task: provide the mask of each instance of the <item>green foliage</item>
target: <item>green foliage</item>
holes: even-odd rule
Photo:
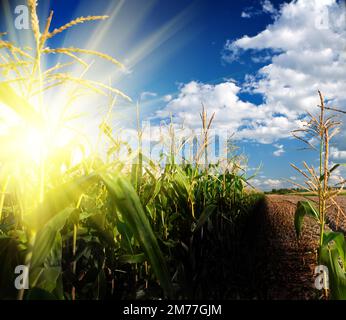
[[[317,221],[319,221],[319,214],[313,204],[309,201],[299,201],[297,205],[297,207],[294,218],[294,222],[296,234],[298,238],[300,237],[303,221],[305,216],[309,216]]]
[[[131,174],[122,169],[122,165],[116,164],[111,169],[106,167],[103,162],[94,163],[94,174],[84,175],[83,163],[73,176],[68,173],[65,183],[47,190],[44,201],[33,212],[35,224],[27,222],[26,226],[36,226],[34,234],[22,232],[14,225],[8,226],[7,222],[11,215],[9,206],[5,203],[5,214],[0,225],[0,231],[8,235],[1,238],[0,255],[7,263],[1,266],[1,276],[8,278],[9,288],[4,297],[16,297],[17,293],[10,290],[14,279],[13,270],[16,265],[25,263],[24,259],[30,252],[30,290],[25,293],[24,299],[72,299],[72,290],[76,299],[86,299],[156,297],[206,297],[209,291],[217,290],[208,275],[214,272],[211,263],[222,257],[212,248],[224,248],[235,254],[232,243],[237,244],[253,208],[263,196],[245,191],[246,177],[233,173],[209,173],[194,166],[169,164],[158,174],[159,166],[143,157],[143,171],[137,192],[131,183]],[[74,228],[76,228],[76,251],[73,255]],[[204,260],[213,251],[215,256],[209,263]]]
[[[145,252],[158,279],[167,296],[172,298],[172,289],[169,275],[167,267],[156,239],[142,206],[139,198],[132,186],[128,181],[120,176],[103,175],[102,178],[109,190],[111,195],[114,199],[114,204],[118,211],[126,222],[137,240]]]
[[[330,139],[340,131],[341,122],[337,121],[335,116],[326,116],[325,111],[329,109],[338,112],[344,112],[337,109],[325,107],[323,94],[318,90],[320,101],[320,111],[318,116],[314,116],[308,112],[308,117],[309,121],[301,128],[293,131],[293,136],[304,142],[310,148],[318,150],[319,162],[318,173],[313,166],[309,166],[306,162],[303,162],[304,169],[300,169],[292,163],[291,166],[303,176],[305,180],[307,195],[313,195],[318,197],[318,209],[315,208],[310,201],[299,201],[296,210],[294,223],[297,235],[299,238],[302,227],[303,220],[305,216],[310,216],[318,222],[320,228],[319,235],[319,251],[318,263],[326,265],[328,268],[331,287],[331,293],[330,297],[333,299],[346,299],[345,256],[346,244],[344,234],[333,232],[326,232],[325,228],[327,212],[328,213],[327,209],[334,205],[338,210],[342,210],[337,203],[336,196],[341,194],[344,186],[344,182],[331,188],[329,180],[332,174],[341,164],[334,164],[331,168],[329,167]],[[324,286],[324,298],[328,297],[326,288]]]
[[[32,29],[37,49],[19,48],[10,42],[0,39],[0,49],[7,50],[2,56],[17,72],[4,72],[5,81],[0,84],[0,103],[13,111],[21,121],[0,138],[2,153],[0,165],[0,299],[7,299],[93,299],[188,298],[206,298],[219,293],[210,279],[212,275],[218,274],[216,267],[225,256],[235,257],[246,226],[261,195],[249,193],[245,190],[248,182],[238,158],[226,159],[226,170],[221,164],[200,166],[197,159],[180,166],[175,150],[174,125],[170,127],[171,151],[155,161],[148,159],[142,152],[142,132],[138,126],[138,150],[133,151],[128,144],[116,139],[108,120],[117,97],[132,100],[118,90],[107,85],[83,78],[90,66],[77,55],[89,54],[106,60],[120,67],[124,67],[112,57],[92,50],[75,48],[51,48],[44,46],[47,40],[73,26],[86,21],[105,20],[107,16],[94,16],[82,17],[50,32],[53,13],[48,17],[44,31],[40,29],[34,1],[30,1]],[[79,115],[67,114],[75,105],[76,98],[92,92],[111,98],[110,110],[99,126],[99,136],[95,146],[86,148],[79,138],[60,149],[49,139],[68,127],[77,132],[78,128],[69,123]],[[60,72],[70,64],[57,64],[48,70],[43,70],[42,56],[48,54],[64,54],[84,66],[86,70],[76,77],[70,71]],[[66,88],[71,81],[74,85],[66,96],[66,103],[61,103],[61,110],[51,109],[44,92],[56,88]],[[29,267],[30,290],[17,292],[14,288],[14,268],[21,263]],[[207,163],[208,134],[214,115],[207,122],[207,114],[203,107],[202,149],[198,151],[199,159],[204,154]],[[40,142],[38,160],[25,139],[32,132],[48,139]],[[73,152],[79,150],[83,155],[78,164],[73,164]],[[127,158],[120,161],[121,148],[127,149]],[[167,157],[167,163],[163,168],[160,161]],[[28,78],[17,77],[24,73]],[[106,149],[100,152],[100,145]],[[58,90],[59,96],[65,96]]]
[[[345,238],[343,234],[338,232],[326,232],[324,238],[323,246],[320,249],[320,262],[328,267],[331,297],[331,299],[340,300],[346,300],[346,272],[345,268],[346,264],[346,243]]]

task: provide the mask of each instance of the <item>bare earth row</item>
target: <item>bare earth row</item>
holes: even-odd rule
[[[281,195],[271,195],[266,197],[264,204],[262,219],[262,248],[261,252],[265,255],[264,261],[266,261],[262,271],[262,280],[265,284],[265,299],[318,299],[322,293],[314,288],[314,269],[316,264],[319,229],[318,224],[311,219],[305,218],[304,228],[301,239],[297,240],[294,228],[294,214],[297,202],[304,199],[302,196]],[[326,228],[331,228],[336,231],[346,232],[346,220],[343,211],[333,206],[328,212]],[[346,197],[338,197],[337,202],[342,209],[346,208]]]

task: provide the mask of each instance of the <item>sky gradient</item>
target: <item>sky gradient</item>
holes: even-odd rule
[[[299,181],[297,174],[290,166],[291,161],[299,165],[303,160],[316,164],[317,156],[314,152],[298,150],[304,145],[291,137],[291,131],[299,127],[307,111],[314,112],[318,103],[317,89],[324,93],[328,104],[346,109],[346,21],[345,2],[334,0],[261,1],[183,0],[166,1],[120,0],[109,1],[75,0],[41,0],[40,12],[47,13],[50,9],[54,10],[53,28],[59,26],[78,16],[106,14],[111,16],[108,22],[85,24],[72,29],[49,44],[52,48],[57,45],[86,47],[108,53],[122,61],[127,66],[127,73],[112,73],[105,65],[100,64],[95,78],[105,80],[111,77],[114,84],[136,101],[140,101],[142,120],[150,121],[153,128],[171,115],[177,125],[181,124],[193,130],[198,130],[200,126],[199,112],[203,103],[209,115],[215,112],[214,129],[232,134],[235,142],[248,158],[248,175],[261,168],[252,184],[264,190],[292,186],[286,179]],[[332,162],[346,162],[346,138],[344,128],[339,136],[334,140],[331,151]],[[122,120],[115,124],[131,129],[134,125],[135,106],[124,104],[124,111],[119,113]],[[1,30],[7,30],[13,19],[5,9],[5,1],[2,0]],[[24,1],[10,1],[10,11]],[[345,173],[341,169],[335,173],[335,182]]]

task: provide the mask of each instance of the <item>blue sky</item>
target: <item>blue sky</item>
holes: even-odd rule
[[[290,131],[298,128],[306,110],[315,111],[318,102],[317,89],[322,90],[331,104],[346,108],[346,100],[342,93],[346,88],[346,45],[345,8],[344,1],[331,0],[263,1],[181,0],[116,0],[112,1],[100,0],[41,0],[39,9],[43,13],[54,10],[53,27],[57,27],[80,15],[108,14],[113,18],[102,28],[103,21],[79,26],[60,36],[49,45],[53,47],[58,45],[83,47],[91,43],[99,50],[117,57],[129,68],[126,74],[116,74],[113,80],[114,85],[128,94],[134,101],[141,100],[143,121],[150,119],[153,127],[172,113],[175,122],[197,130],[199,125],[198,120],[202,102],[210,114],[215,113],[214,129],[234,133],[235,142],[248,157],[249,176],[253,169],[261,165],[261,169],[254,181],[255,186],[264,189],[276,188],[290,185],[284,179],[300,180],[289,164],[293,162],[299,164],[303,159],[315,163],[315,153],[308,151],[298,151],[303,145],[290,138]],[[332,162],[346,161],[346,148],[344,130],[331,149]],[[124,119],[129,127],[133,124],[134,106],[126,106]],[[111,72],[100,64],[97,79],[107,79]],[[25,1],[10,2],[12,6]]]

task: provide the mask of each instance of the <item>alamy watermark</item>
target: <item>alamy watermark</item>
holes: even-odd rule
[[[29,11],[28,6],[24,5],[17,5],[14,10],[15,17],[14,21],[14,25],[17,30],[26,30],[30,29]]]
[[[323,289],[328,290],[329,288],[329,272],[327,267],[323,265],[319,265],[315,267],[315,278],[314,285],[316,289],[321,290]]]
[[[14,10],[15,19],[14,20],[14,25],[17,30],[26,30],[30,29],[30,15],[28,6],[24,4],[20,4],[22,5],[17,5]],[[329,29],[330,25],[330,17],[329,8],[325,6],[323,6],[316,12],[315,17],[315,28],[321,30],[325,29]]]
[[[25,290],[29,289],[29,267],[25,265],[19,265],[15,267],[14,273],[19,275],[15,278],[14,285],[17,290]],[[329,288],[329,272],[327,267],[323,265],[319,265],[315,267],[315,272],[314,274],[315,278],[314,285],[317,290],[321,290],[323,289],[328,290]]]
[[[14,273],[19,275],[15,278],[14,285],[17,290],[21,290],[25,289],[25,290],[29,289],[29,267],[25,265],[19,265],[15,267]]]

